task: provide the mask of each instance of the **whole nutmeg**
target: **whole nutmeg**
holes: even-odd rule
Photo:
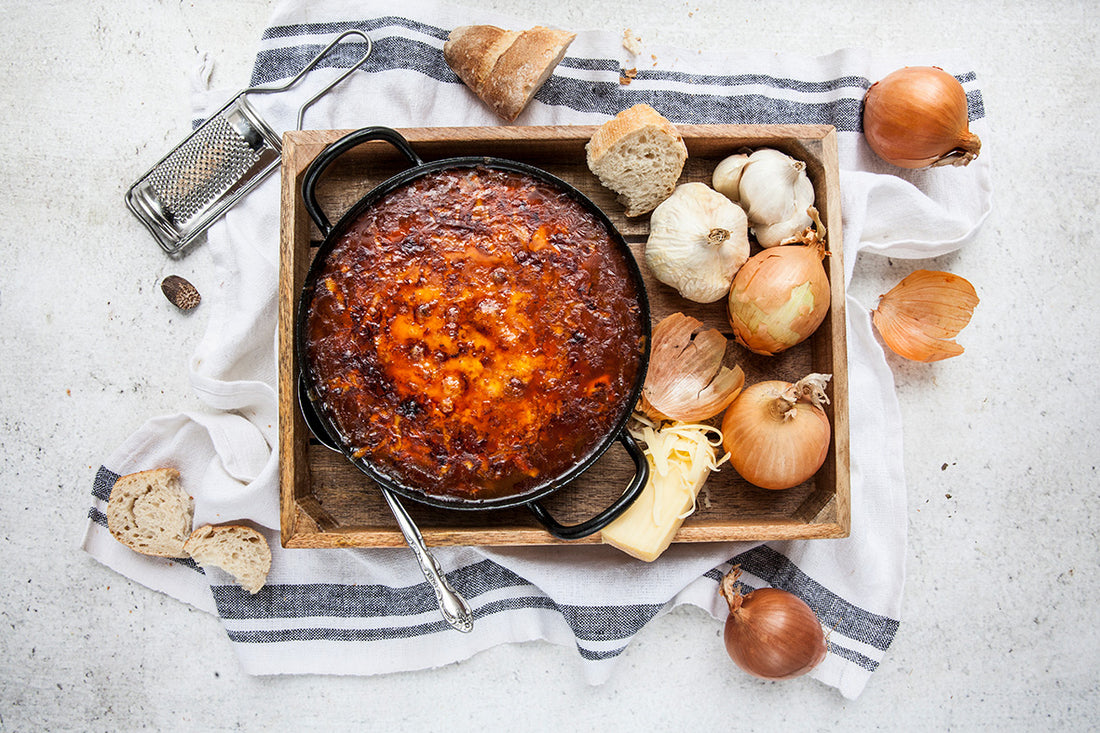
[[[167,299],[182,311],[190,311],[199,305],[201,301],[201,295],[192,283],[182,277],[175,275],[171,275],[164,278],[161,283],[161,289]]]

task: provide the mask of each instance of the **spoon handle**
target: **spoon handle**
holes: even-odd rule
[[[463,597],[453,590],[446,579],[438,563],[429,551],[418,529],[396,496],[387,489],[380,487],[385,498],[392,511],[409,547],[413,550],[423,574],[434,590],[441,613],[449,625],[462,632],[470,632],[473,627],[473,613]]]

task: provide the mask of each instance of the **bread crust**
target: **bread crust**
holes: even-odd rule
[[[576,34],[539,26],[521,32],[506,30],[493,26],[458,26],[450,33],[443,50],[445,60],[465,84],[499,116],[510,122],[515,120],[564,56]]]
[[[483,88],[501,55],[519,37],[520,33],[489,25],[459,26],[451,31],[443,49],[445,60],[467,86],[476,91]]]
[[[673,138],[682,150],[682,156],[686,161],[687,151],[681,135],[674,125],[648,105],[643,102],[623,111],[599,127],[586,145],[587,161],[590,169],[595,170],[603,158],[619,140],[648,126],[653,126]]]

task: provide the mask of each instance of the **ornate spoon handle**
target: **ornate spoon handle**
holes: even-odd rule
[[[407,543],[414,553],[425,577],[434,590],[440,610],[445,620],[453,627],[462,632],[470,632],[473,627],[473,613],[463,597],[454,591],[447,581],[438,563],[430,553],[417,527],[395,495],[387,489],[380,487],[384,496],[392,511]]]

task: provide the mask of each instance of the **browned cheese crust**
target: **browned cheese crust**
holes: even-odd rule
[[[604,225],[571,196],[523,174],[477,167],[430,173],[391,193],[364,214],[334,247],[317,278],[308,323],[308,362],[322,403],[348,445],[398,482],[433,496],[475,500],[518,495],[579,463],[625,414],[641,366],[642,338],[639,297],[625,254],[613,241]]]

